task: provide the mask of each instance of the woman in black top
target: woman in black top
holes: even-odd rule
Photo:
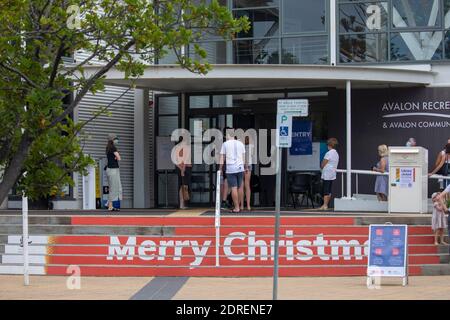
[[[450,174],[450,140],[449,138],[447,145],[446,143],[445,149],[440,152],[436,161],[435,166],[429,175],[430,176],[436,174],[438,174],[444,176],[449,176]],[[444,180],[442,189],[445,189],[449,184],[449,180]]]
[[[107,159],[108,161],[107,166],[106,173],[108,180],[109,189],[108,200],[108,211],[119,211],[120,205],[120,200],[122,200],[122,187],[120,177],[119,161],[122,159],[118,151],[117,147],[119,140],[117,136],[113,134],[110,134],[108,140],[106,151]],[[116,207],[112,204],[117,201],[119,203]]]

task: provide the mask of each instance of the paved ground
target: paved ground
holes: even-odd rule
[[[23,276],[0,276],[0,300],[29,300],[39,299],[46,300],[75,300],[79,299],[86,300],[127,300],[131,297],[149,282],[152,278],[119,278],[117,277],[113,278],[99,277],[81,278],[81,290],[69,290],[66,285],[68,277],[36,276],[30,277],[30,286],[26,287],[23,284]]]
[[[23,287],[23,276],[0,276],[0,299],[109,299],[166,299],[170,296],[174,299],[186,299],[203,300],[216,299],[259,300],[272,299],[272,278],[180,278],[178,285],[174,283],[174,278],[169,278],[167,284],[163,282],[168,278],[104,278],[86,277],[81,279],[81,290],[68,290],[66,286],[67,277],[35,276],[31,277],[31,286]],[[367,289],[364,277],[312,278],[281,278],[279,284],[279,298],[300,300],[305,299],[416,299],[433,299],[450,300],[450,276],[434,276],[430,277],[411,277],[409,286],[401,287],[399,279],[392,279],[384,280],[381,289]]]

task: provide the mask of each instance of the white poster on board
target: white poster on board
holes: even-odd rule
[[[289,171],[320,171],[320,143],[315,141],[312,145],[312,155],[292,155],[288,151],[287,167]]]
[[[175,143],[171,141],[171,137],[156,137],[157,170],[174,170],[175,166],[173,162],[172,163],[171,154],[172,150],[175,145]]]

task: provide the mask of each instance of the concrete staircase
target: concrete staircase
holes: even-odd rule
[[[30,216],[30,273],[45,275],[68,275],[70,266],[80,267],[81,276],[233,276],[272,276],[273,253],[274,217],[221,217],[220,262],[216,267],[214,217],[126,216],[56,216]],[[448,246],[435,246],[430,224],[431,216],[361,216],[290,216],[281,218],[280,267],[280,276],[365,276],[367,260],[365,253],[368,236],[368,225],[389,222],[409,225],[409,275],[450,275]],[[20,215],[0,215],[0,274],[19,274],[23,272],[21,238],[22,228]]]

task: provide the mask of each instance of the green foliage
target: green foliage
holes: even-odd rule
[[[175,53],[181,67],[196,73],[205,74],[212,68],[207,62],[206,52],[198,45],[194,46],[195,58],[182,55],[183,48],[212,36],[231,40],[236,33],[250,28],[246,18],[234,19],[231,13],[215,0],[121,0],[1,0],[0,5],[0,169],[0,182],[0,192],[4,184],[12,181],[32,199],[51,194],[58,194],[63,186],[74,183],[69,173],[76,171],[83,173],[92,160],[82,152],[84,123],[74,123],[70,117],[75,107],[87,92],[95,93],[104,89],[105,74],[114,67],[124,72],[126,78],[135,79],[142,75],[146,67],[171,51]],[[76,51],[84,51],[92,54],[84,60],[65,63],[62,57],[71,57]],[[75,96],[71,104],[63,105],[62,100],[69,92]],[[105,107],[100,113],[109,112]],[[94,60],[98,67],[93,69]],[[22,160],[21,153],[27,154]],[[0,193],[0,203],[4,194]]]

